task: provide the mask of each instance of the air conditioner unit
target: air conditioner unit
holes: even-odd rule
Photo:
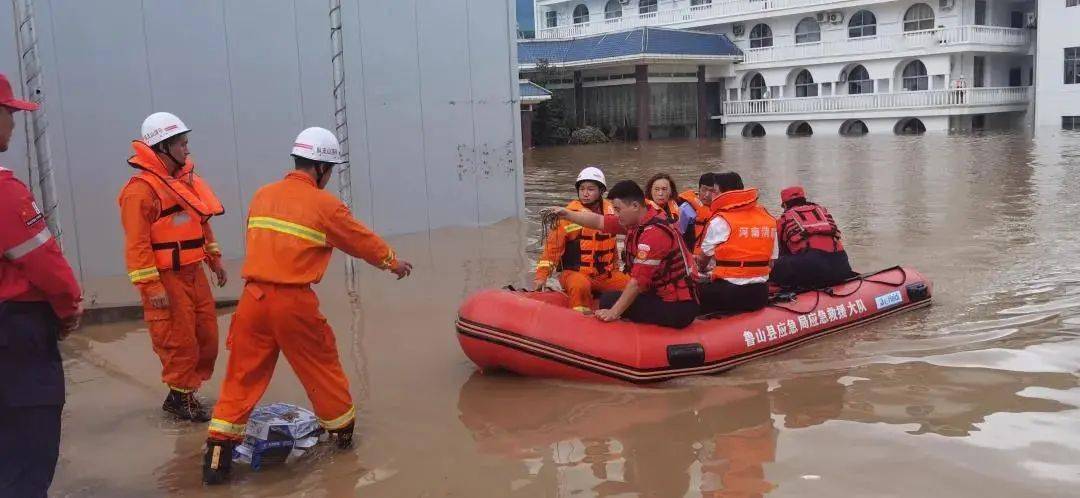
[[[955,5],[955,0],[939,0],[939,6],[941,10],[947,11],[952,9]]]
[[[735,37],[742,37],[745,33],[745,25],[742,23],[736,23],[732,25],[732,32]]]
[[[1037,28],[1037,12],[1033,11],[1026,13],[1025,21],[1025,26],[1028,28]]]
[[[844,13],[840,11],[828,12],[828,20],[830,23],[835,25],[842,24],[844,20]]]
[[[816,21],[819,23],[824,23],[828,21],[828,14],[825,12],[820,12],[816,13]]]

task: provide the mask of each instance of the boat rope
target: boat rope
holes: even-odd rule
[[[550,209],[544,209],[540,211],[540,219],[541,229],[540,240],[542,245],[546,241],[550,232],[556,229],[560,218],[558,215],[557,211]]]

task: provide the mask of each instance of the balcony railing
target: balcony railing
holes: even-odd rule
[[[1021,105],[1029,103],[1031,87],[994,87],[992,88],[976,88],[847,95],[815,97],[730,101],[724,103],[724,113],[728,116],[740,116],[784,114],[824,113],[842,111],[862,111],[900,109],[939,108],[976,106]]]
[[[921,50],[933,51],[946,50],[952,46],[977,44],[1004,47],[1026,48],[1030,42],[1030,32],[1026,29],[990,26],[968,25],[900,33],[886,34],[871,37],[851,38],[841,40],[778,46],[750,49],[744,49],[744,64],[761,63],[812,58]]]
[[[659,2],[658,11],[645,14],[624,10],[621,17],[603,20],[604,12],[591,13],[593,21],[549,28],[539,28],[536,32],[536,39],[553,39],[578,37],[606,33],[644,26],[661,26],[698,21],[718,20],[726,17],[762,13],[792,8],[821,6],[836,3],[841,0],[714,0],[709,4],[674,8],[672,3]],[[625,9],[637,9],[627,5]]]

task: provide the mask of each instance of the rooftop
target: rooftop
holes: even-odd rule
[[[742,51],[723,34],[649,27],[643,27],[626,31],[562,40],[523,40],[518,42],[518,61],[522,70],[535,69],[538,64],[544,63],[553,68],[571,68],[619,63],[636,62],[693,61],[697,62],[714,61],[736,61],[742,59]]]

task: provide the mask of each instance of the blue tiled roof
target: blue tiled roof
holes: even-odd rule
[[[520,96],[523,98],[550,97],[552,92],[530,81],[523,81],[519,83],[520,91]]]
[[[523,40],[518,43],[518,59],[520,65],[533,65],[543,60],[553,65],[571,65],[585,63],[595,60],[619,57],[674,55],[681,56],[701,56],[705,57],[720,56],[741,57],[743,52],[724,35],[691,31],[644,27],[626,31],[565,40]]]

